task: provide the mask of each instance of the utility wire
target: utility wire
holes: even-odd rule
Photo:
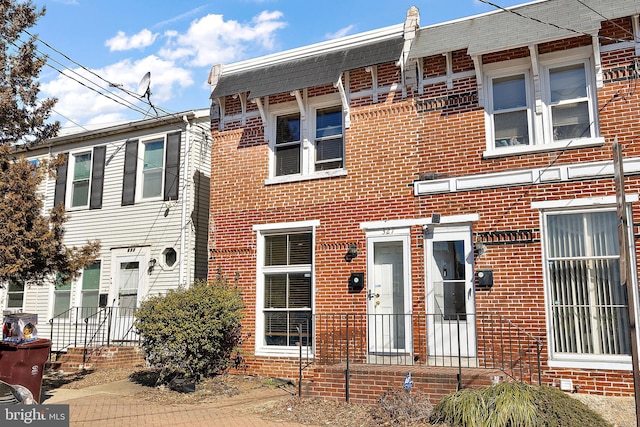
[[[534,17],[528,16],[509,8],[504,7],[487,0],[477,0],[482,3],[486,4],[495,8],[532,21],[537,22],[544,25],[551,26],[558,29],[563,30],[577,34],[592,37],[592,34],[587,33],[570,28],[561,26],[557,24],[550,22],[544,21],[540,19]],[[627,42],[630,40],[627,40],[611,37],[599,35],[597,37],[600,39],[612,41],[617,42]],[[632,34],[634,42],[638,42],[633,34]]]

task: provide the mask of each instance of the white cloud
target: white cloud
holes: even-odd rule
[[[329,33],[325,34],[325,39],[330,40],[346,36],[347,35],[355,29],[354,25],[350,25],[341,29],[340,29],[333,33]]]
[[[181,61],[190,66],[210,66],[220,63],[232,62],[244,58],[247,50],[257,47],[269,51],[275,48],[275,34],[277,30],[284,28],[287,24],[281,20],[283,14],[277,11],[273,12],[265,11],[255,17],[248,23],[244,24],[234,20],[224,21],[223,15],[210,14],[192,22],[188,30],[183,34],[179,34],[174,31],[164,33],[168,40],[164,48],[160,50],[159,55],[170,60]]]
[[[147,29],[143,29],[138,33],[128,37],[123,31],[118,31],[116,36],[106,41],[105,45],[110,48],[110,51],[123,51],[133,49],[141,49],[152,45],[158,37],[158,33],[153,33]]]
[[[155,56],[148,56],[137,61],[126,60],[92,71],[104,79],[100,79],[86,70],[78,69],[67,71],[53,80],[41,84],[41,94],[45,97],[55,97],[60,99],[54,108],[60,115],[77,123],[97,123],[104,120],[111,122],[130,117],[142,118],[150,109],[149,105],[144,105],[136,94],[139,82],[146,72],[151,72],[151,100],[154,105],[160,105],[179,95],[181,90],[194,84],[190,70],[177,66],[173,62],[164,60]],[[104,80],[115,84],[132,93],[128,94],[124,91],[109,86]],[[83,81],[84,86],[76,81]],[[108,96],[100,95],[98,91]],[[96,83],[100,88],[91,83]],[[87,89],[90,87],[96,90]]]

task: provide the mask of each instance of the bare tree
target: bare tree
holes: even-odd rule
[[[67,247],[63,244],[65,216],[64,206],[55,206],[47,216],[43,211],[43,202],[37,190],[39,185],[48,174],[55,174],[56,159],[36,164],[27,160],[24,155],[31,148],[56,135],[60,126],[58,122],[51,122],[50,116],[57,99],[38,99],[40,88],[37,78],[47,59],[37,54],[36,37],[28,32],[45,13],[45,9],[37,10],[30,1],[0,0],[0,85],[0,282],[13,281],[23,284],[30,283],[41,283],[47,277],[59,276],[66,280],[77,276],[80,270],[93,262],[100,248],[99,241],[88,242],[82,247]]]

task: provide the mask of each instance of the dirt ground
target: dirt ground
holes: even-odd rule
[[[155,385],[156,375],[152,370],[126,368],[128,369],[107,369],[82,373],[48,373],[43,379],[43,389],[67,388],[80,389],[92,386],[126,379],[148,387],[137,398],[148,401],[175,404],[190,404],[211,402],[244,393],[260,387],[276,387],[285,390],[291,394],[291,398],[257,405],[252,409],[264,419],[293,421],[303,424],[317,426],[334,425],[364,427],[387,425],[410,425],[416,427],[426,427],[432,424],[409,418],[409,414],[389,414],[390,409],[376,405],[370,406],[308,398],[298,399],[295,395],[297,391],[295,385],[282,380],[236,375],[222,375],[199,383],[194,392],[177,392],[168,387]],[[631,397],[606,397],[581,394],[571,395],[580,400],[599,413],[615,427],[636,427],[635,400]],[[388,422],[395,417],[411,420],[403,424]]]

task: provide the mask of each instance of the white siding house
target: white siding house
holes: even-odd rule
[[[38,335],[47,339],[50,332],[50,319],[56,318],[54,325],[61,322],[72,324],[103,307],[114,308],[120,313],[135,307],[149,295],[162,294],[181,285],[187,286],[196,279],[205,279],[207,274],[207,239],[210,171],[210,123],[208,110],[197,110],[59,136],[29,152],[29,159],[45,159],[51,156],[66,155],[66,162],[58,170],[57,178],[49,178],[42,185],[45,212],[49,212],[55,203],[65,203],[68,219],[65,228],[65,245],[81,246],[90,240],[101,240],[100,255],[93,266],[84,270],[77,281],[56,288],[51,284],[21,288],[15,286],[0,290],[0,306],[7,312],[38,313]]]

